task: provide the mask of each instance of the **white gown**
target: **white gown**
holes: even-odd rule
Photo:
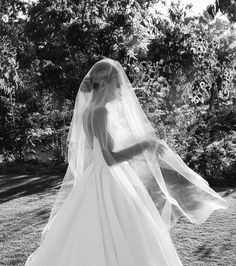
[[[167,229],[149,194],[127,161],[110,167],[106,163],[103,157],[98,139],[94,136],[92,152],[94,159],[93,163],[87,168],[79,182],[74,187],[58,212],[54,219],[49,232],[39,248],[27,259],[26,266],[178,266],[182,265]]]

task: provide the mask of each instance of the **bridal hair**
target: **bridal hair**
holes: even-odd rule
[[[85,77],[82,82],[81,91],[86,92],[90,92],[93,90],[98,90],[101,81],[111,82],[114,78],[118,76],[118,73],[115,67],[113,66],[108,62],[104,62],[98,61],[100,62],[96,63]]]

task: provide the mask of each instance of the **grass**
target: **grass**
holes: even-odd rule
[[[0,200],[1,204],[0,221],[0,265],[10,266],[15,265],[24,265],[26,259],[38,246],[41,232],[49,216],[49,212],[55,198],[57,190],[64,175],[60,174],[42,174],[42,170],[40,174],[27,175],[19,174],[0,174]],[[214,212],[205,223],[198,225],[192,224],[183,218],[180,218],[177,224],[171,231],[171,235],[175,246],[184,266],[214,266],[212,265],[232,266],[236,266],[236,188],[214,188],[217,192],[228,200],[230,204],[230,210],[219,210]]]
[[[182,217],[171,232],[172,238],[184,266],[211,266],[215,265],[228,266],[236,266],[236,188],[226,188],[218,189],[214,189],[230,203],[230,208],[227,210],[218,210],[212,213],[206,222],[200,225],[192,224]]]

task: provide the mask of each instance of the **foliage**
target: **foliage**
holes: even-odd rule
[[[17,70],[18,68],[18,64],[16,61],[16,51],[14,47],[12,46],[11,41],[7,38],[3,38],[0,42],[0,90],[2,91],[3,95],[9,95],[9,99],[13,108],[13,99],[20,82],[20,78],[19,78]],[[14,111],[12,114],[14,118]]]
[[[207,104],[210,112],[214,108],[219,108],[220,105],[229,104],[235,96],[235,75],[236,71],[235,66],[236,62],[235,51],[235,29],[228,30],[230,26],[222,21],[218,20],[214,23],[209,24],[206,18],[202,17],[188,17],[188,10],[192,8],[189,6],[182,7],[179,2],[176,4],[172,3],[169,13],[170,13],[169,20],[161,18],[156,20],[155,24],[158,30],[158,34],[151,41],[148,47],[147,60],[151,61],[155,64],[154,69],[155,74],[152,82],[158,82],[159,76],[162,76],[167,82],[169,89],[168,95],[166,97],[167,108],[169,112],[173,111],[175,105],[177,106],[186,103],[193,105]]]
[[[177,109],[174,115],[175,125],[169,129],[167,138],[169,141],[170,146],[180,154],[182,158],[188,165],[212,184],[218,185],[227,184],[235,184],[235,178],[236,168],[235,161],[236,148],[235,135],[236,123],[235,116],[235,108],[222,108],[219,110],[215,110],[213,115],[208,113],[206,109],[200,108],[190,108],[186,105]]]
[[[1,130],[0,134],[1,150],[6,152],[9,148],[11,149],[15,147],[17,141],[20,142],[25,141],[21,137],[25,138],[25,134],[21,135],[16,127],[18,123],[18,111],[22,108],[17,108],[15,100],[17,91],[19,87],[20,81],[17,70],[18,68],[18,64],[16,61],[16,51],[11,42],[6,36],[0,43],[0,104],[1,111],[0,122]],[[16,136],[12,134],[19,133],[20,135]],[[17,129],[13,132],[13,129]],[[19,155],[17,153],[16,157]]]
[[[211,16],[213,20],[215,16],[219,11],[227,15],[228,19],[232,22],[236,22],[236,1],[234,0],[216,0],[214,5],[209,5],[207,9],[208,12],[210,16]]]
[[[235,46],[231,45],[235,42],[235,30],[229,31],[226,36],[225,33],[229,26],[228,24],[225,25],[223,21],[218,20],[213,24],[208,25],[206,20],[202,23],[207,26],[203,34],[197,38],[197,36],[193,36],[189,40],[192,44],[192,49],[194,56],[194,82],[191,84],[192,88],[191,88],[193,95],[192,101],[195,103],[204,103],[209,104],[209,110],[211,111],[213,107],[219,108],[219,105],[229,104],[234,96],[235,86],[236,61],[235,52]]]
[[[167,82],[169,91],[166,90],[166,102],[169,112],[173,111],[175,105],[181,104],[182,100],[181,93],[184,89],[184,85],[192,76],[192,56],[191,47],[186,43],[186,39],[191,35],[190,30],[193,18],[187,18],[187,14],[191,7],[189,5],[182,7],[179,1],[176,5],[173,2],[169,10],[169,18],[158,17],[155,21],[155,25],[157,32],[148,47],[147,58],[158,66],[158,72],[157,76],[162,76]]]
[[[123,62],[125,58],[132,50],[135,42],[136,48],[138,40],[142,41],[142,35],[138,29],[138,24],[144,17],[148,2],[136,1],[82,1],[78,3],[77,1],[56,1],[40,0],[29,9],[29,18],[25,26],[25,30],[26,36],[36,45],[35,49],[39,67],[38,70],[38,89],[54,92],[58,99],[75,99],[76,94],[80,83],[86,73],[96,61],[105,56],[113,58]]]
[[[134,87],[138,99],[160,138],[164,138],[169,144],[190,166],[209,180],[224,178],[230,182],[234,172],[235,152],[234,140],[235,124],[231,111],[232,103],[235,98],[235,54],[236,44],[234,25],[216,18],[213,22],[206,14],[198,17],[189,16],[192,5],[181,5],[180,1],[172,3],[165,17],[152,5],[159,1],[128,0],[124,1],[98,0],[86,1],[65,0],[56,1],[42,0],[28,4],[20,0],[0,2],[0,34],[1,38],[0,73],[0,153],[4,154],[5,160],[26,161],[37,161],[41,153],[50,153],[53,160],[62,163],[65,159],[67,151],[66,138],[79,85],[84,76],[94,63],[106,56],[120,61]],[[215,169],[216,163],[220,167]]]

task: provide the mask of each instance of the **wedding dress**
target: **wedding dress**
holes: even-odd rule
[[[185,216],[193,223],[203,223],[213,211],[220,208],[224,209],[228,207],[228,203],[209,187],[208,183],[194,171],[187,167],[178,155],[172,151],[164,141],[157,139],[149,123],[132,91],[131,86],[120,64],[112,59],[103,59],[93,66],[82,82],[77,96],[72,120],[68,136],[69,146],[68,157],[69,165],[52,209],[49,220],[42,233],[40,246],[27,259],[25,266],[155,266],[178,266],[182,265],[171,239],[169,231],[180,216]],[[151,180],[156,182],[157,191],[154,197],[155,204],[144,183]],[[146,168],[142,175],[137,165]],[[156,139],[154,147],[146,146]],[[101,118],[107,119],[104,128],[104,122]]]

